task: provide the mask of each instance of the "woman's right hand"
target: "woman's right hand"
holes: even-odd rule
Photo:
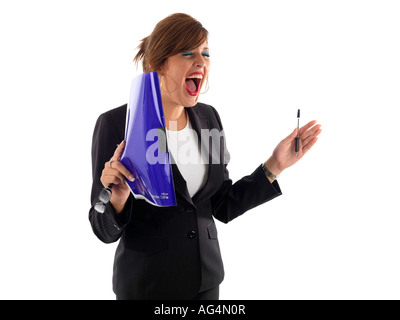
[[[120,161],[126,142],[125,143],[125,139],[116,149],[113,156],[110,161],[106,162],[100,178],[100,180],[104,187],[108,187],[111,183],[113,184],[112,191],[112,195],[110,201],[114,208],[117,214],[121,213],[125,205],[130,193],[130,190],[128,186],[125,182],[125,178],[131,181],[134,181],[134,177],[129,171]]]

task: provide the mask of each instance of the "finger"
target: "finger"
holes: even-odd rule
[[[110,159],[115,160],[120,160],[121,157],[123,153],[125,146],[126,142],[124,139],[118,146],[115,151],[113,157]]]
[[[290,143],[297,135],[297,128],[295,128],[293,132],[288,136],[283,140],[285,140]]]
[[[104,187],[109,187],[110,185],[111,184],[116,185],[120,185],[121,183],[121,179],[116,176],[111,176],[113,175],[107,176],[103,175],[100,180]]]
[[[106,186],[107,186],[112,183],[116,185],[118,185],[125,182],[125,178],[118,170],[109,168],[105,168],[103,171],[102,178],[102,183]]]
[[[317,132],[321,130],[321,125],[319,124],[317,125],[315,125],[311,128],[310,128],[302,134],[300,135],[301,139],[305,140],[307,138],[310,136],[315,135]],[[321,132],[317,133],[319,134]]]
[[[318,121],[314,120],[312,121],[311,121],[302,127],[300,128],[299,135],[301,135],[305,132],[310,128],[316,124],[317,122]]]
[[[302,150],[303,154],[306,154],[315,144],[318,140],[318,137],[313,137],[308,143],[303,146]]]
[[[131,172],[119,161],[116,160],[112,162],[112,168],[117,170],[127,179],[131,181],[133,181],[135,180]]]
[[[301,138],[302,143],[303,145],[307,145],[313,138],[318,136],[322,131],[321,127],[322,126],[318,125],[313,128],[309,129]]]
[[[310,128],[314,126],[317,121],[316,120],[312,120],[314,121],[311,121],[304,126],[299,129],[299,134],[300,138],[304,140],[306,138],[316,130],[320,128],[322,126],[320,125],[316,126],[313,128],[311,128],[315,130],[314,131],[310,131]],[[288,136],[285,139],[290,142],[296,137],[297,137],[297,128],[295,128],[293,132]],[[305,136],[303,135],[306,133],[307,133]]]
[[[322,130],[320,126],[319,129],[315,132],[314,132],[313,136],[316,137],[322,132]]]
[[[306,146],[313,138],[313,136],[308,136],[310,137],[305,138],[307,139],[301,140],[301,144],[300,148],[302,148]]]

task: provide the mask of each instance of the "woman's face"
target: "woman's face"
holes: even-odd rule
[[[207,78],[210,66],[209,51],[207,43],[206,41],[202,45],[190,51],[180,53],[173,56],[169,57],[161,69],[159,73],[161,77],[162,85],[161,91],[163,104],[182,106],[187,107],[194,106],[197,102],[203,84]]]

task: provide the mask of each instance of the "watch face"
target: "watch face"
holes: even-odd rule
[[[268,169],[265,165],[264,163],[262,166],[263,171],[265,172],[267,176],[275,180],[275,178],[276,180],[278,176],[273,175]]]

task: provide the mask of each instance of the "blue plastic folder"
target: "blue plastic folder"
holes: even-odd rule
[[[170,157],[168,151],[165,130],[165,121],[160,91],[158,73],[154,72],[151,73],[145,73],[135,77],[132,82],[129,101],[127,111],[125,137],[126,143],[124,151],[120,160],[133,175],[136,180],[132,182],[127,180],[130,189],[136,199],[143,199],[155,206],[176,206],[176,201]]]

